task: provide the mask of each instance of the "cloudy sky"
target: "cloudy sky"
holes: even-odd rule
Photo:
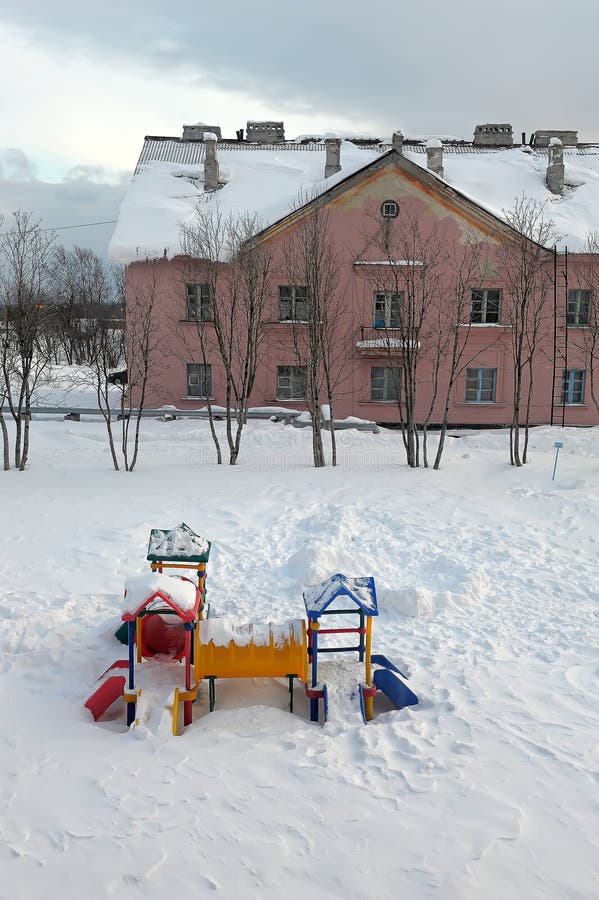
[[[343,130],[389,135],[398,126],[407,134],[450,135],[471,139],[475,123],[510,122],[516,136],[540,128],[577,128],[582,141],[599,141],[599,105],[596,100],[599,66],[595,42],[599,17],[595,0],[425,0],[409,3],[405,0],[270,0],[180,1],[170,4],[160,0],[107,0],[94,4],[73,0],[0,0],[0,213],[20,208],[34,211],[47,226],[58,228],[63,243],[90,246],[103,254],[113,226],[68,227],[114,219],[145,134],[180,136],[183,123],[204,122],[221,125],[224,136],[231,136],[250,119],[283,119],[288,138],[304,132]]]

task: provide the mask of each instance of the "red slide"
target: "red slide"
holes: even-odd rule
[[[128,668],[128,661],[124,660],[118,660],[109,667],[100,677],[99,681],[101,682],[94,692],[84,704],[90,711],[96,721],[113,703],[122,696],[126,681],[125,675],[117,674],[110,674],[117,669]]]

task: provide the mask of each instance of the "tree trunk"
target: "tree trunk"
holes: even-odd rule
[[[331,446],[331,458],[332,466],[337,466],[337,453],[336,434],[332,404],[329,400],[330,416],[330,424]]]
[[[130,473],[134,469],[138,455],[139,441],[140,429],[142,416],[141,413],[141,407],[138,411],[136,418],[134,441],[134,451],[131,463],[129,467]]]
[[[407,424],[406,432],[406,454],[408,466],[413,467],[418,467],[418,443],[416,427],[413,421],[409,420]]]
[[[216,431],[211,403],[207,402],[209,425],[212,438],[215,446],[217,461],[218,466],[222,464],[222,454],[219,440]]]
[[[313,439],[312,443],[313,447],[313,459],[315,467],[324,467],[325,463],[324,450],[323,446],[321,424],[317,405],[316,410],[311,409],[312,429]]]
[[[439,470],[442,457],[444,449],[445,440],[447,429],[447,421],[444,419],[440,430],[438,447],[433,466],[433,470]]]
[[[3,446],[3,469],[7,472],[10,468],[9,439],[7,425],[3,414],[0,407],[0,428],[2,432]]]
[[[522,459],[523,464],[527,464],[528,460],[527,456],[528,450],[529,439],[530,417],[530,413],[532,401],[533,383],[533,371],[532,358],[528,362],[529,378],[529,382],[526,401],[524,431],[524,441]]]
[[[119,465],[117,457],[116,452],[114,441],[114,437],[112,429],[112,422],[109,414],[105,419],[109,442],[109,446],[111,454],[113,465],[115,470],[119,472]]]
[[[520,426],[518,421],[516,418],[512,423],[510,430],[510,456],[511,464],[516,467],[522,467],[522,462],[520,456]]]
[[[523,466],[520,456],[520,405],[522,386],[522,367],[518,359],[515,373],[514,396],[514,403],[512,423],[510,429],[510,460],[512,466],[519,467]]]
[[[439,435],[439,441],[433,467],[434,470],[439,470],[444,449],[446,435],[448,426],[448,422],[450,405],[449,400],[450,400],[452,384],[450,384],[447,394],[444,412]]]
[[[19,471],[24,471],[27,463],[30,441],[30,429],[31,415],[30,398],[27,396],[25,407],[25,417],[23,433],[23,440],[21,458],[19,467]]]
[[[19,469],[21,461],[21,450],[22,428],[22,422],[20,410],[18,410],[15,419],[15,434],[14,457],[14,462],[15,468]]]
[[[235,465],[237,460],[235,452],[235,443],[233,438],[232,425],[231,395],[232,397],[231,378],[230,371],[227,371],[226,402],[226,433],[229,452],[229,465]]]

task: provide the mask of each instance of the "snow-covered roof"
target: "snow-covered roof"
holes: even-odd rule
[[[155,529],[151,530],[148,548],[147,560],[156,562],[160,561],[183,562],[207,562],[209,555],[211,542],[197,534],[183,522],[179,525],[169,530]]]
[[[288,214],[301,196],[311,197],[326,190],[380,156],[380,149],[364,149],[346,141],[342,146],[342,171],[324,180],[325,161],[324,144],[318,143],[305,145],[287,143],[274,145],[219,143],[217,152],[222,189],[212,193],[204,193],[203,146],[202,142],[160,141],[151,138],[153,147],[144,146],[138,167],[121,205],[118,222],[109,247],[111,259],[124,264],[146,258],[173,257],[180,253],[180,227],[192,222],[198,202],[217,203],[223,215],[256,213],[265,227]],[[180,158],[194,161],[178,162]]]
[[[143,609],[153,605],[157,601],[160,605],[169,607],[185,621],[190,621],[195,617],[201,596],[195,584],[188,579],[157,573],[148,572],[141,575],[127,577],[125,584],[125,598],[127,602],[127,607],[123,612],[123,621],[129,621],[135,618]]]
[[[201,141],[150,137],[145,140],[136,170],[120,209],[119,219],[109,246],[112,259],[125,264],[145,258],[174,257],[180,252],[180,228],[192,221],[197,203],[217,204],[223,214],[256,213],[265,228],[287,215],[302,196],[308,198],[327,190],[391,150],[388,142],[357,145],[348,140],[341,143],[341,171],[325,179],[325,147],[323,141],[259,144],[218,141],[217,149],[222,189],[209,193],[204,191],[204,145]],[[564,245],[573,250],[583,250],[588,230],[599,230],[599,145],[564,147],[565,191],[560,197],[549,192],[545,180],[548,158],[547,148],[515,147],[484,147],[458,142],[443,145],[444,181],[498,217],[505,218],[505,211],[513,208],[515,200],[523,195],[547,204],[547,217],[553,220]],[[403,156],[426,169],[426,144],[412,141],[403,144]]]
[[[364,576],[351,578],[339,573],[331,576],[325,581],[318,585],[308,588],[303,594],[304,602],[309,619],[316,619],[339,597],[347,597],[357,605],[367,616],[378,615],[377,600],[374,578]]]

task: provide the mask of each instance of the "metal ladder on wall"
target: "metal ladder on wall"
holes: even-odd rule
[[[553,340],[553,365],[552,386],[551,425],[565,425],[566,409],[566,374],[568,366],[568,251],[565,247],[563,260],[558,262],[557,248],[554,246],[553,299],[554,304],[553,325],[554,329]]]

